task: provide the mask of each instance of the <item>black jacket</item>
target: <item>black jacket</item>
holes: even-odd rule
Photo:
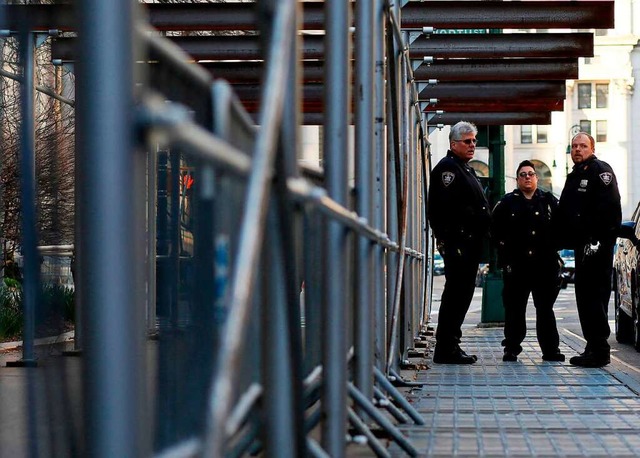
[[[473,168],[461,160],[449,150],[446,156],[438,163],[431,173],[428,201],[428,217],[436,239],[443,242],[456,244],[463,243],[468,243],[480,245],[481,241],[488,233],[490,221],[490,211],[489,204]]]
[[[516,189],[503,197],[493,209],[492,216],[491,237],[498,250],[498,263],[499,267],[534,264],[539,265],[555,265],[557,261],[557,253],[553,242],[552,223],[552,217],[558,207],[558,200],[551,193],[537,189],[531,199],[527,199],[520,190]]]
[[[557,227],[560,248],[579,248],[589,242],[599,241],[610,245],[614,244],[621,222],[621,201],[616,177],[611,167],[606,163],[593,156],[583,162],[574,166],[572,171],[567,177],[566,183],[561,195],[557,217],[554,222]]]

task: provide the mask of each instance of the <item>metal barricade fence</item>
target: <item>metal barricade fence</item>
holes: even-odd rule
[[[302,100],[300,15],[302,6],[298,1],[256,1],[255,9],[264,63],[258,113],[248,114],[232,85],[214,77],[170,40],[148,27],[136,1],[90,0],[78,3],[76,211],[76,299],[82,311],[82,420],[70,418],[68,455],[103,456],[237,456],[259,453],[269,456],[346,456],[349,430],[364,438],[375,455],[388,456],[386,448],[370,429],[375,423],[412,457],[418,453],[394,422],[423,421],[392,384],[427,325],[429,305],[426,206],[428,148],[406,41],[399,27],[400,6],[387,1],[325,1],[323,148],[324,168],[320,174],[298,167]],[[355,187],[348,188],[349,125],[354,125]],[[28,440],[44,440],[35,422],[29,424]],[[35,221],[26,220],[24,234],[35,234]],[[25,268],[25,279],[38,283],[38,275]],[[351,5],[355,6],[355,35],[351,29]],[[40,447],[44,457],[54,448]],[[25,409],[35,408],[30,397]]]

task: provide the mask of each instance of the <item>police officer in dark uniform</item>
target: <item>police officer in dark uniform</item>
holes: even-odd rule
[[[529,294],[533,296],[534,305],[536,309],[536,333],[542,352],[542,359],[549,361],[565,361],[565,356],[559,351],[559,338],[553,306],[559,292],[560,265],[552,234],[552,216],[558,206],[558,200],[549,192],[543,191],[537,188],[538,178],[533,163],[525,159],[517,168],[517,189],[505,195],[493,209],[491,235],[498,252],[498,266],[502,269],[504,282],[503,297],[505,312],[504,339],[502,343],[504,347],[503,361],[517,361],[517,356],[522,350],[522,343],[526,335],[526,310]]]
[[[583,353],[570,359],[572,365],[587,367],[600,367],[610,363],[610,347],[607,341],[610,334],[610,328],[608,322],[608,303],[610,299],[613,250],[621,221],[621,205],[616,176],[609,165],[595,157],[595,141],[591,135],[581,132],[572,137],[571,156],[574,166],[572,172],[568,175],[560,200],[557,222],[560,246],[574,250],[576,263],[575,278],[575,290],[577,307],[583,335],[587,343]]]
[[[478,265],[481,259],[482,241],[487,235],[490,222],[490,212],[488,202],[474,170],[468,163],[474,156],[476,141],[477,129],[473,124],[462,121],[452,127],[449,135],[450,149],[445,157],[436,165],[430,176],[429,205],[428,217],[437,242],[438,249],[444,260],[445,268],[445,284],[440,306],[433,361],[437,363],[452,364],[473,364],[477,359],[475,355],[467,355],[459,346],[462,334],[461,328],[473,296]]]

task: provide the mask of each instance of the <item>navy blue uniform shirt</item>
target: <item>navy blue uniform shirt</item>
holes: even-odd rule
[[[552,217],[558,206],[558,200],[551,193],[536,189],[531,199],[527,199],[520,190],[516,189],[503,197],[497,204],[492,213],[491,237],[498,250],[498,259],[500,267],[534,263],[538,264],[557,263],[557,253],[554,246],[552,231]]]
[[[566,183],[561,195],[557,217],[554,221],[559,238],[560,248],[578,248],[590,242],[598,241],[609,244],[614,244],[621,222],[621,207],[620,196],[616,177],[610,165],[598,159],[593,155],[583,162],[574,166],[572,171],[567,177]]]
[[[483,237],[487,235],[490,223],[490,211],[489,204],[473,168],[449,151],[447,156],[440,160],[430,174],[430,186],[428,200],[428,216],[432,229],[437,240],[456,244],[461,243],[480,243]]]

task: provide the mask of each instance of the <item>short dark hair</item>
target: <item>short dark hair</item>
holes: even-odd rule
[[[531,167],[535,172],[536,170],[536,169],[533,163],[529,160],[523,160],[518,166],[516,170],[516,175],[518,174],[520,170],[524,167]]]
[[[573,140],[579,135],[584,135],[588,137],[592,150],[596,151],[595,150],[595,140],[593,136],[586,132],[582,131],[574,135],[571,140],[571,143],[573,143]]]

